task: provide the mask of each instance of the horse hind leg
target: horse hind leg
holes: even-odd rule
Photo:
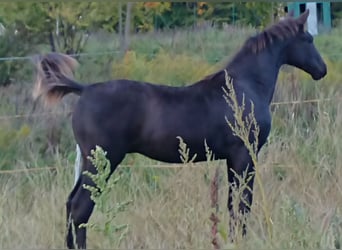
[[[84,185],[95,186],[95,183],[91,179],[91,178],[85,175],[81,175],[78,179],[77,182],[69,196],[66,206],[67,214],[67,232],[66,243],[68,248],[75,248],[75,244],[76,242],[76,247],[84,249],[86,248],[86,236],[87,232],[85,227],[81,227],[79,226],[88,222],[93,210],[95,203],[91,200],[89,191],[83,187]],[[108,158],[111,163],[111,173],[115,170],[116,166],[121,162],[125,154],[117,155]],[[94,170],[94,168],[90,161],[86,160],[83,160],[83,170]],[[75,234],[75,243],[74,242],[74,232]]]
[[[86,185],[95,186],[93,182],[88,176],[82,175],[70,195],[66,205],[67,209],[67,235],[66,242],[68,248],[75,248],[75,243],[77,248],[86,249],[86,228],[79,226],[82,224],[87,223],[93,210],[94,206],[94,202],[91,200],[89,191],[83,187],[84,183]],[[74,240],[74,234],[75,232],[75,237],[76,242]]]
[[[72,203],[73,198],[78,191],[80,186],[81,186],[81,177],[80,177],[75,184],[73,188],[73,189],[69,195],[66,205],[66,215],[67,227],[66,244],[69,249],[73,249],[75,248],[74,237],[74,224],[73,224],[71,215]]]
[[[74,168],[74,187],[68,198],[66,206],[67,222],[67,233],[66,240],[68,249],[69,248],[74,248],[73,228],[73,224],[71,222],[71,202],[72,198],[75,194],[77,191],[80,184],[80,179],[83,162],[84,162],[81,155],[81,151],[79,146],[80,145],[76,144],[76,156]]]
[[[81,174],[81,167],[83,164],[82,158],[81,155],[81,151],[79,146],[77,143],[76,148],[76,158],[74,168],[74,184],[76,187],[76,184]]]

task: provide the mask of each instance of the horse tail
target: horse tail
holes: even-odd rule
[[[77,60],[68,55],[59,53],[47,53],[47,54],[34,57],[33,60],[36,67],[36,78],[35,85],[33,91],[33,98],[36,99],[42,97],[46,105],[53,104],[61,100],[65,95],[69,93],[73,93],[77,95],[81,95],[82,91],[84,90],[85,86],[73,80],[75,70],[78,65]]]

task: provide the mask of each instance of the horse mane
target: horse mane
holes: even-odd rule
[[[261,32],[255,35],[248,38],[242,47],[239,51],[234,57],[234,58],[242,53],[251,52],[255,54],[260,52],[268,46],[274,42],[274,40],[278,39],[282,40],[293,37],[300,31],[300,27],[294,18],[290,17],[286,17],[286,18],[276,23],[265,29]],[[217,72],[207,76],[202,80],[210,80],[222,73],[223,69],[222,69]]]
[[[292,17],[288,17],[284,19],[264,30],[258,34],[252,36],[246,40],[241,50],[248,50],[254,52],[252,53],[257,53],[265,49],[268,45],[272,44],[275,39],[279,39],[282,40],[293,37],[300,31],[299,26],[295,19],[291,18]]]

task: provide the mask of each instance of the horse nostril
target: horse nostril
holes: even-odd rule
[[[322,66],[318,68],[320,69],[316,72],[321,76],[322,79],[327,73],[327,67],[325,63],[324,62],[320,65]]]
[[[323,78],[327,73],[327,67],[326,66],[321,70],[321,74]]]

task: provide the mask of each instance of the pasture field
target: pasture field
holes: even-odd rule
[[[135,154],[127,156],[119,168],[122,175],[108,199],[114,203],[129,200],[134,202],[114,220],[119,224],[124,223],[129,225],[129,231],[120,243],[114,232],[88,230],[88,248],[138,248],[159,249],[163,248],[210,249],[212,240],[210,215],[213,210],[210,205],[210,183],[216,169],[220,168],[219,189],[219,242],[221,247],[235,249],[287,249],[340,248],[342,243],[342,142],[342,100],[341,95],[342,71],[342,48],[340,40],[342,28],[336,28],[330,33],[317,36],[315,43],[327,62],[328,76],[316,83],[305,73],[286,67],[282,69],[274,97],[272,130],[268,141],[259,155],[259,168],[272,222],[272,239],[268,234],[261,202],[260,187],[255,184],[254,201],[248,223],[249,233],[246,239],[241,239],[234,245],[225,242],[228,230],[227,195],[227,179],[224,161],[179,165],[169,165],[157,162]],[[73,184],[73,167],[75,156],[75,143],[71,132],[70,112],[77,97],[69,96],[52,110],[44,110],[39,103],[33,103],[31,96],[32,81],[23,73],[23,80],[0,90],[0,203],[0,249],[64,248],[65,224],[65,202]],[[131,50],[122,57],[116,54],[81,57],[77,78],[89,83],[116,78],[127,78],[179,86],[192,83],[213,72],[238,49],[245,38],[254,31],[247,28],[231,28],[224,30],[184,31],[133,36]],[[111,35],[99,34],[87,45],[87,53],[115,49],[118,43]],[[106,222],[105,215],[95,210],[90,222],[101,225]],[[303,103],[290,103],[298,100],[311,100]],[[30,66],[29,61],[23,72],[29,72]],[[34,172],[37,167],[45,169]]]

